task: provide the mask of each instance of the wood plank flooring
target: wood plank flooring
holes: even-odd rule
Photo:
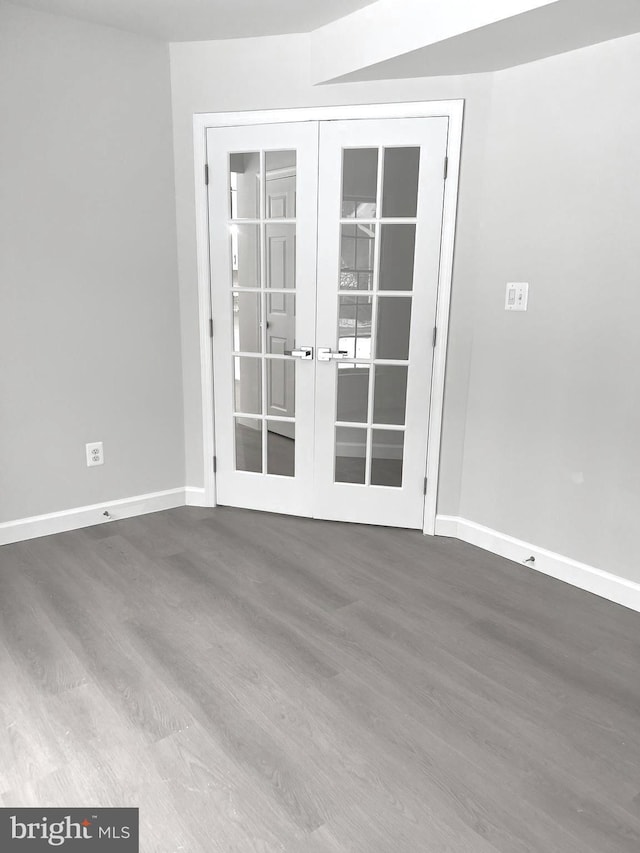
[[[416,532],[322,522],[223,508],[212,510],[182,508],[0,548],[0,798],[6,806],[140,806],[142,853],[636,853],[640,850],[640,615],[457,541],[426,538]]]

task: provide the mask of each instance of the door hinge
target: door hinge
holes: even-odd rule
[[[432,343],[432,345],[435,349],[437,337],[437,328],[435,325],[433,328]]]
[[[213,320],[211,317],[209,320],[209,334],[210,338],[213,338]]]
[[[209,185],[209,169],[208,164],[205,164],[204,169],[205,185]]]
[[[217,457],[215,454],[213,457],[213,472],[216,473],[217,471]]]
[[[444,163],[443,177],[445,181],[447,180],[448,172],[448,156],[445,156]]]
[[[427,491],[427,487],[428,479],[426,476],[424,479],[423,491],[423,495],[425,495],[426,497]]]

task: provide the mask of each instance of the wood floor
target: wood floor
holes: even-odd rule
[[[640,615],[464,544],[405,531],[313,521],[236,510],[183,508],[0,548],[0,794],[5,806],[140,806],[142,853],[537,853],[634,853],[640,850]]]

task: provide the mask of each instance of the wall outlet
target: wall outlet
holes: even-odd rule
[[[510,311],[526,311],[528,302],[528,283],[524,282],[510,282],[506,284],[505,310]]]
[[[86,443],[86,454],[87,466],[90,467],[104,464],[104,460],[103,443],[101,442]]]

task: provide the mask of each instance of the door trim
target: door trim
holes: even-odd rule
[[[447,117],[449,121],[447,144],[448,170],[444,196],[436,313],[437,334],[434,352],[427,448],[427,486],[424,512],[423,533],[433,535],[435,531],[448,333],[455,236],[464,99],[439,101],[301,108],[254,111],[206,113],[195,114],[193,119],[197,262],[198,288],[204,483],[204,506],[215,507],[215,473],[214,468],[215,436],[213,396],[213,357],[210,325],[212,318],[208,223],[208,188],[205,182],[206,152],[206,132],[211,128],[234,126],[332,120]]]

